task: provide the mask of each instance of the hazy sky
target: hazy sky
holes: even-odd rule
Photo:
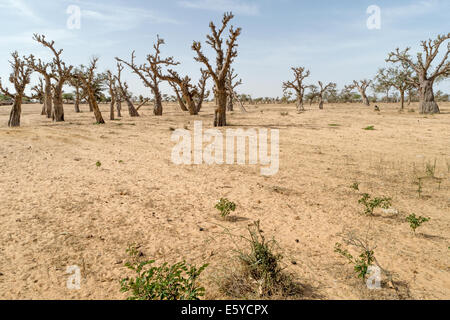
[[[188,74],[197,82],[200,64],[193,60],[194,53],[190,48],[193,40],[200,40],[204,42],[210,20],[220,23],[223,12],[232,11],[236,15],[232,25],[244,28],[239,41],[239,55],[234,66],[244,83],[237,91],[255,96],[282,96],[281,83],[292,78],[290,66],[304,66],[312,71],[310,82],[327,81],[337,82],[340,89],[354,79],[372,78],[379,67],[384,67],[387,53],[397,48],[412,47],[412,52],[417,52],[421,40],[450,32],[450,0],[444,0],[368,0],[320,0],[314,1],[286,0],[194,0],[143,1],[101,0],[94,1],[62,0],[0,0],[0,75],[5,82],[9,73],[8,54],[17,49],[21,55],[33,54],[44,59],[50,59],[49,51],[32,40],[32,33],[41,33],[56,41],[56,48],[64,48],[63,59],[71,65],[87,64],[93,55],[100,56],[99,71],[115,68],[115,55],[128,60],[132,50],[136,50],[137,62],[144,62],[146,54],[150,52],[157,33],[166,41],[162,55],[174,56],[181,64],[177,69],[181,75]],[[381,7],[381,28],[370,30],[367,26],[367,8],[372,5]],[[134,74],[127,72],[124,76],[134,94],[149,96],[149,91]],[[67,28],[68,15],[67,10],[73,4],[81,9],[81,25],[79,29]],[[439,85],[439,89],[450,92],[450,80]],[[164,92],[169,93],[169,89],[164,85]]]

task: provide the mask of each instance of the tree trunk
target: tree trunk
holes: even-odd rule
[[[215,111],[214,127],[223,127],[227,125],[226,120],[226,115],[227,95],[227,94],[225,86],[224,84],[223,89],[218,89],[217,92],[218,107]]]
[[[160,93],[158,92],[157,92],[153,94],[155,94],[155,99],[154,108],[153,112],[155,116],[162,116],[163,114],[162,98]]]
[[[227,111],[232,111],[230,112],[234,111],[234,109],[233,98],[231,94],[228,97]]]
[[[125,96],[125,100],[128,106],[129,115],[132,117],[139,117],[139,115],[138,111],[137,111],[129,97]]]
[[[44,102],[44,106],[45,104],[47,118],[51,118],[52,116],[52,92],[51,81],[50,77],[45,77],[45,83]]]
[[[302,97],[298,97],[297,100],[296,107],[297,105],[297,112],[300,112],[298,113],[305,111],[303,103],[303,99]]]
[[[436,102],[435,102],[433,90],[433,81],[429,80],[422,80],[420,83],[420,101],[419,112],[422,114],[431,114],[440,113],[440,110]]]
[[[122,117],[121,114],[121,99],[119,98],[117,98],[116,103],[117,117],[120,117],[118,118]]]
[[[42,105],[41,115],[47,115],[46,102],[44,98],[43,107]]]
[[[111,96],[110,109],[110,119],[111,121],[115,120],[114,112],[114,108],[116,103],[115,100],[114,95]]]
[[[319,98],[319,109],[322,110],[323,110],[324,103],[323,98]]]
[[[9,118],[8,125],[10,127],[19,127],[20,125],[21,110],[22,98],[20,95],[16,95],[16,96],[13,103]]]
[[[62,88],[58,87],[55,90],[53,97],[53,102],[54,106],[52,115],[53,121],[58,122],[66,121],[64,119],[64,112],[62,94]]]
[[[79,104],[80,106],[80,97],[79,90],[80,89],[76,88],[75,96],[75,100],[74,104],[75,102],[74,110],[75,108],[75,113],[79,113],[81,112],[80,109]]]
[[[90,112],[94,112],[94,108],[90,99],[88,97],[88,103]]]
[[[402,90],[400,90],[400,94],[401,106],[401,110],[404,110],[405,92]]]
[[[363,99],[364,103],[366,106],[370,106],[370,102],[368,98],[365,93],[363,95]]]

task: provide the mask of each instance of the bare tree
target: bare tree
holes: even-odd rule
[[[23,97],[25,97],[25,90],[26,86],[30,83],[30,77],[33,70],[28,66],[26,61],[19,58],[18,52],[14,52],[12,55],[13,60],[9,62],[12,68],[12,72],[10,75],[9,80],[13,85],[16,92],[13,94],[9,92],[8,88],[2,86],[1,79],[0,80],[0,91],[6,96],[14,100],[13,105],[11,110],[9,119],[8,124],[9,127],[16,127],[20,126],[21,109],[22,101]]]
[[[232,25],[229,30],[229,37],[225,44],[227,48],[225,53],[223,46],[223,40],[222,36],[229,23],[234,17],[232,13],[225,13],[222,21],[222,25],[218,30],[212,21],[210,24],[211,34],[207,35],[207,39],[206,43],[210,45],[216,52],[216,68],[214,70],[210,63],[208,58],[202,53],[202,47],[200,42],[194,42],[192,48],[197,54],[195,60],[204,64],[208,73],[210,74],[214,81],[215,85],[216,97],[218,104],[215,114],[214,126],[219,127],[226,126],[226,116],[227,94],[226,78],[231,65],[238,54],[236,49],[237,45],[236,41],[241,33],[241,28],[234,29]]]
[[[447,44],[447,51],[442,59],[438,64],[435,69],[431,71],[432,64],[438,54],[440,46],[445,42],[450,39],[450,32],[446,35],[438,35],[437,39],[435,40],[422,41],[421,43],[425,56],[424,58],[422,53],[417,53],[417,61],[414,61],[409,54],[409,47],[402,51],[398,47],[395,52],[390,52],[386,61],[396,63],[406,63],[414,70],[418,78],[419,84],[420,105],[419,110],[421,114],[428,114],[441,113],[434,97],[433,86],[436,80],[440,77],[450,77],[450,61],[447,60],[450,53],[450,43]]]
[[[317,96],[319,99],[319,109],[323,109],[324,101],[323,102],[324,94],[330,91],[335,90],[337,85],[336,84],[331,82],[324,86],[322,82],[320,81],[318,81],[318,82],[320,89],[317,94]]]
[[[169,85],[173,88],[174,91],[179,105],[181,109],[181,110],[186,112],[189,111],[184,102],[182,97],[181,96],[180,90],[177,84],[173,82],[169,81],[168,80]]]
[[[233,101],[236,99],[236,95],[235,90],[238,86],[242,85],[242,79],[236,80],[239,74],[235,74],[235,71],[232,67],[227,74],[227,78],[226,83],[228,91],[228,100],[227,111],[234,111],[234,105]]]
[[[361,95],[362,101],[366,106],[370,106],[370,102],[367,96],[366,92],[367,90],[370,86],[372,82],[373,81],[370,81],[365,79],[358,81],[354,80],[352,85],[347,86],[347,89],[351,90],[353,89],[357,89]]]
[[[128,86],[126,82],[122,83],[121,78],[121,71],[122,73],[124,67],[121,63],[117,63],[117,68],[118,70],[117,75],[114,76],[117,82],[120,97],[124,99],[126,102],[128,106],[129,115],[132,117],[139,117],[139,114],[131,100],[131,96],[128,91]]]
[[[143,64],[138,66],[135,62],[135,51],[133,51],[131,56],[131,60],[132,61],[128,62],[116,57],[116,60],[126,65],[131,68],[133,72],[139,76],[146,86],[150,88],[154,96],[154,115],[159,116],[163,115],[163,110],[161,93],[159,87],[161,81],[158,76],[160,68],[160,64],[164,64],[165,61],[160,59],[160,48],[164,43],[164,39],[160,39],[157,35],[157,41],[154,45],[155,53],[151,55],[147,55],[147,60],[148,64]]]
[[[195,89],[194,99],[196,103],[196,112],[199,113],[202,107],[202,105],[205,99],[207,99],[210,94],[210,91],[206,89],[207,85],[207,81],[210,77],[209,73],[206,70],[200,69],[201,73],[201,77]]]
[[[53,84],[53,107],[52,117],[55,122],[64,121],[63,94],[63,87],[65,83],[71,76],[72,66],[68,66],[61,60],[61,56],[63,49],[57,51],[54,47],[54,41],[50,42],[46,40],[44,35],[34,34],[33,39],[51,50],[54,56],[51,66],[52,71],[51,76],[55,80],[55,84]]]
[[[96,78],[95,71],[97,67],[98,58],[95,57],[91,59],[90,65],[86,68],[82,67],[81,69],[75,77],[81,80],[84,88],[88,95],[89,104],[92,106],[95,117],[98,124],[103,124],[105,123],[98,105],[97,100],[95,93],[95,82]]]
[[[52,98],[52,85],[51,80],[52,76],[51,63],[45,63],[40,59],[35,60],[35,56],[31,55],[25,58],[30,68],[37,72],[43,76],[45,82],[44,101],[43,112],[40,114],[48,116],[46,117],[51,119],[52,115],[52,103],[53,105]]]
[[[110,120],[114,120],[115,119],[114,114],[114,110],[116,103],[116,80],[110,70],[107,70],[106,73],[106,78],[110,96],[111,97],[110,106]]]
[[[81,90],[83,83],[81,79],[77,76],[73,76],[69,79],[69,83],[75,88],[75,94],[74,109],[76,113],[80,113],[81,112],[80,108],[81,94],[80,90]],[[76,75],[80,74],[80,70],[76,69],[72,72]]]
[[[41,110],[41,115],[46,115],[45,96],[44,82],[43,82],[42,78],[39,78],[38,83],[39,84],[37,84],[31,88],[31,91],[35,93],[34,94],[33,97],[39,100],[40,103],[43,103],[42,112]]]
[[[297,111],[300,112],[304,111],[303,98],[305,90],[308,86],[303,83],[304,79],[305,79],[310,76],[310,71],[305,69],[304,67],[300,67],[296,68],[291,68],[294,73],[295,79],[292,81],[288,81],[283,83],[283,88],[284,92],[286,92],[291,89],[295,91],[296,92],[297,106]]]

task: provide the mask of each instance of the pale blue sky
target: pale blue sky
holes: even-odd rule
[[[420,41],[450,31],[450,1],[446,0],[367,0],[322,0],[312,1],[290,0],[176,0],[161,1],[115,0],[104,1],[68,0],[0,0],[0,76],[6,80],[9,70],[8,60],[10,52],[18,50],[21,55],[32,53],[45,59],[50,57],[49,52],[31,39],[34,32],[41,33],[55,40],[57,48],[64,48],[63,58],[72,65],[86,64],[93,55],[100,56],[99,72],[115,66],[115,56],[128,59],[132,50],[136,50],[137,62],[143,62],[146,54],[150,51],[157,34],[166,40],[167,45],[163,48],[163,55],[173,56],[182,63],[178,68],[180,74],[188,74],[197,82],[200,64],[193,60],[194,54],[190,48],[193,40],[204,41],[211,19],[218,24],[224,11],[232,11],[236,14],[232,25],[244,28],[239,41],[239,55],[234,66],[244,83],[237,91],[255,96],[282,96],[281,82],[291,79],[290,66],[304,66],[312,71],[310,82],[329,81],[337,82],[340,89],[354,79],[372,78],[379,67],[384,67],[387,53],[398,47],[411,46],[414,53],[418,50]],[[66,12],[68,5],[78,5],[81,9],[81,29],[72,31],[65,26],[69,16]],[[371,4],[381,7],[381,30],[369,30],[365,24],[369,16],[366,11]],[[128,72],[124,75],[134,94],[151,95],[136,76]],[[450,81],[446,80],[438,88],[450,93]],[[170,93],[169,89],[164,85],[165,93]]]

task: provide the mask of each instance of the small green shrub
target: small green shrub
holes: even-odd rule
[[[422,224],[427,222],[431,220],[431,218],[425,218],[421,216],[418,217],[417,218],[415,214],[412,214],[406,218],[406,221],[411,224],[410,225],[411,228],[414,232],[415,233],[417,228],[419,228]]]
[[[363,249],[357,258],[350,254],[348,250],[344,249],[340,243],[335,243],[335,252],[339,254],[348,260],[350,264],[353,264],[355,273],[357,273],[358,277],[365,280],[368,273],[369,267],[373,264],[375,260],[374,255],[374,251],[367,249]]]
[[[101,167],[101,165],[102,165],[100,161],[97,161],[96,163],[96,167]]]
[[[371,131],[375,130],[375,127],[374,126],[369,126],[363,129],[367,131]]]
[[[358,182],[354,182],[350,187],[350,188],[355,190],[358,191],[359,191],[359,184]]]
[[[433,178],[435,177],[436,167],[436,161],[435,159],[434,164],[428,163],[426,165],[426,172],[427,176]]]
[[[236,209],[236,204],[232,202],[225,198],[221,198],[215,206],[216,209],[220,211],[222,218],[227,218],[230,214],[232,210],[234,212]]]
[[[363,205],[364,205],[365,209],[364,213],[367,215],[373,215],[375,209],[378,208],[389,209],[391,206],[391,198],[383,197],[377,197],[372,199],[370,195],[366,193],[362,195],[362,197],[358,202]]]
[[[198,268],[195,266],[186,264],[186,262],[180,262],[173,265],[166,263],[158,267],[154,266],[155,260],[144,261],[140,262],[139,259],[140,254],[135,247],[130,247],[127,251],[132,260],[124,265],[136,273],[136,278],[125,278],[120,281],[121,287],[121,292],[131,292],[131,296],[126,299],[131,300],[199,300],[199,297],[204,296],[205,289],[198,286],[197,282],[200,275],[208,265],[206,264]]]

